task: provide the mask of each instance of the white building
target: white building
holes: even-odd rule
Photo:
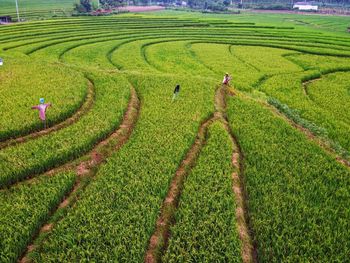
[[[296,2],[295,4],[294,2],[293,9],[297,9],[301,11],[317,11],[318,9],[318,5],[314,4],[310,2]]]

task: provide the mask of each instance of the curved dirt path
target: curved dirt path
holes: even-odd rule
[[[326,76],[330,74],[341,73],[346,72],[350,72],[350,68],[341,68],[339,69],[335,69],[328,71],[330,72],[323,73],[321,72],[319,76],[311,78],[312,79],[307,80],[302,82],[302,84],[304,95],[305,95],[311,100],[314,102],[315,102],[310,95],[308,91],[308,86],[314,82],[317,81],[321,80]]]
[[[308,89],[308,85],[309,85],[314,82],[322,79],[320,78],[322,77],[318,77],[316,78],[302,82],[303,91],[304,95],[308,97],[308,98],[312,100],[309,94]]]
[[[61,213],[63,209],[67,209],[73,205],[78,199],[79,193],[89,184],[89,180],[83,180],[86,179],[92,178],[96,175],[98,166],[102,164],[109,157],[116,151],[120,149],[128,140],[131,135],[138,118],[140,110],[140,101],[134,88],[131,88],[131,98],[124,116],[122,123],[116,131],[106,139],[98,144],[89,154],[84,156],[79,162],[73,162],[60,168],[51,171],[52,175],[61,170],[74,170],[77,176],[75,184],[70,191],[57,207],[54,208],[50,213],[49,218],[45,224],[43,224],[34,236],[31,243],[27,247],[26,251],[24,251],[23,256],[17,261],[23,263],[32,262],[28,256],[28,254],[38,248],[38,244],[36,244],[36,240],[40,239],[43,235],[47,235],[53,228],[56,223],[62,219],[62,216],[55,219],[55,215]]]
[[[326,141],[322,138],[319,137],[314,134],[308,129],[295,122],[277,109],[272,105],[267,103],[260,100],[255,99],[249,95],[238,92],[241,95],[245,97],[253,100],[257,102],[264,107],[268,109],[276,116],[280,117],[286,121],[292,126],[300,131],[306,135],[308,139],[312,140],[315,142],[329,154],[335,156],[336,161],[345,166],[350,168],[350,162],[348,159],[344,158],[336,152],[336,151],[332,146],[330,142]],[[334,73],[341,72],[349,72],[350,70],[348,67],[343,69],[338,69],[322,74],[316,77],[309,80],[304,81],[301,83],[304,95],[308,97],[313,103],[315,103],[309,95],[307,89],[307,85],[308,85],[315,81],[321,80],[323,76]],[[256,85],[257,89],[263,83],[260,83]],[[272,76],[268,76],[264,81],[265,81]],[[228,90],[228,92],[233,92],[232,90]]]
[[[253,241],[253,231],[250,225],[250,220],[247,203],[248,197],[244,183],[244,156],[242,152],[237,138],[234,134],[229,124],[226,114],[226,95],[235,96],[235,94],[231,88],[229,91],[227,86],[223,85],[217,89],[215,97],[216,114],[218,115],[226,130],[233,144],[232,165],[235,171],[232,174],[233,185],[232,189],[235,196],[236,208],[235,215],[236,213],[236,219],[239,237],[242,243],[241,250],[241,255],[243,263],[258,262],[256,245]]]
[[[170,227],[174,224],[175,218],[175,213],[179,203],[181,192],[183,188],[185,179],[187,176],[190,169],[194,166],[198,156],[204,143],[208,127],[218,118],[215,117],[211,117],[202,123],[197,134],[195,141],[187,153],[177,170],[170,184],[167,195],[162,205],[161,213],[156,222],[155,231],[150,239],[148,248],[145,257],[145,262],[149,263],[160,262],[160,254],[166,249],[170,234]]]
[[[287,117],[287,116],[272,105],[264,101],[258,100],[247,95],[242,93],[238,93],[242,96],[246,98],[254,101],[258,103],[265,108],[269,110],[273,114],[277,117],[282,119],[288,123],[293,127],[297,129],[304,134],[308,139],[313,141],[323,149],[324,151],[332,156],[334,156],[336,161],[342,165],[346,166],[346,167],[350,168],[350,161],[344,158],[338,154],[329,142],[322,138],[314,134],[308,129],[295,122],[291,119]]]
[[[228,123],[226,115],[226,86],[220,86],[216,91],[214,99],[215,101],[215,110],[214,115],[202,123],[198,131],[196,139],[178,168],[170,184],[167,195],[163,202],[160,214],[156,222],[155,230],[149,241],[147,252],[146,250],[144,261],[147,263],[161,262],[161,256],[167,247],[170,236],[170,228],[175,222],[175,214],[178,207],[185,180],[190,170],[194,165],[206,140],[206,136],[208,128],[213,122],[218,121],[222,122],[225,128],[229,134],[234,146],[232,160],[232,164],[236,171],[232,174],[233,186],[232,190],[235,196],[237,206],[236,213],[236,217],[239,235],[242,243],[241,254],[244,263],[257,262],[256,250],[253,245],[251,236],[252,232],[248,226],[249,220],[246,203],[247,197],[243,183],[243,157],[237,139],[233,135]]]
[[[88,86],[87,95],[85,100],[78,110],[70,117],[65,120],[46,129],[35,132],[30,134],[15,138],[9,139],[0,143],[0,150],[4,149],[11,146],[21,143],[23,143],[36,138],[41,137],[69,126],[76,122],[91,109],[94,103],[95,91],[94,84],[92,80],[88,79]]]

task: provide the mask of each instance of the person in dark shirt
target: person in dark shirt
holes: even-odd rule
[[[174,90],[174,94],[172,100],[173,101],[177,98],[180,91],[180,86],[181,85],[177,84]]]

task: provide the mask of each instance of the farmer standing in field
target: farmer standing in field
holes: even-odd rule
[[[227,72],[224,76],[223,82],[221,82],[225,85],[229,85],[230,80],[232,79]]]
[[[40,98],[39,103],[40,101],[40,104],[35,106],[32,106],[32,109],[36,109],[39,110],[39,117],[43,123],[44,127],[45,130],[46,128],[46,112],[47,108],[51,106],[51,103],[49,103],[45,104],[44,102],[44,98]]]

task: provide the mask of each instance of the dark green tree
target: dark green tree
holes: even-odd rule
[[[100,0],[100,4],[105,8],[110,8],[123,6],[127,4],[127,1],[125,0]]]
[[[91,0],[80,0],[80,2],[75,4],[75,10],[79,12],[80,13],[85,13],[90,12],[92,11],[92,7]]]

